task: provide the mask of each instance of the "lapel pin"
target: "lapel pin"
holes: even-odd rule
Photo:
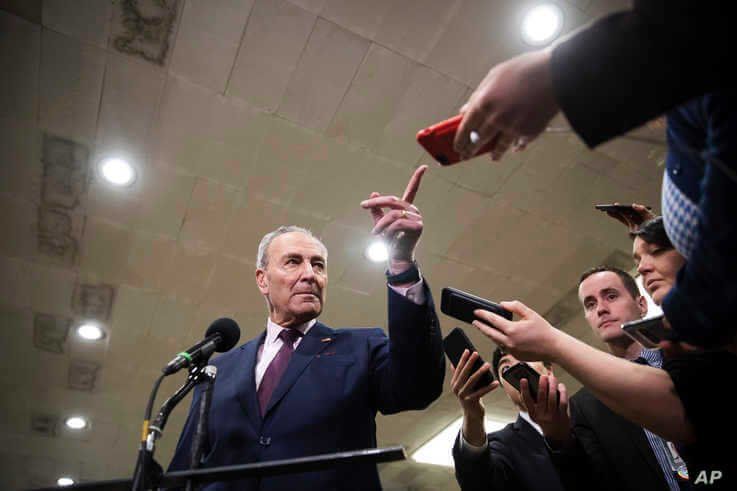
[[[321,342],[325,343],[333,341],[331,337],[325,337],[327,338],[323,338],[322,337]]]

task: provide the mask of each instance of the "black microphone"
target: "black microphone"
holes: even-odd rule
[[[186,351],[180,353],[167,364],[161,371],[166,375],[171,375],[181,369],[200,362],[207,361],[214,351],[224,352],[229,350],[236,345],[240,337],[240,329],[237,323],[233,320],[229,318],[221,318],[214,321],[206,331],[204,340],[196,344]]]

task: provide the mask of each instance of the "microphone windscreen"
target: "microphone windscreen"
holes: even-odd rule
[[[226,352],[236,345],[240,337],[240,329],[237,323],[233,320],[229,318],[221,318],[214,321],[207,330],[205,336],[207,338],[216,334],[220,336],[220,341],[217,346],[216,352]]]

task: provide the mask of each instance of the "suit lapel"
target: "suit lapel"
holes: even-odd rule
[[[659,481],[663,481],[662,476],[663,472],[656,458],[653,450],[645,434],[645,430],[635,424],[626,421],[628,429],[627,434],[632,441],[635,447],[637,447],[651,471],[657,476]]]
[[[318,322],[309,331],[302,340],[290,359],[287,369],[273,393],[268,404],[263,416],[264,420],[268,414],[275,405],[279,402],[295,383],[299,377],[315,357],[319,353],[332,343],[334,336],[334,332],[326,326]],[[324,339],[331,339],[326,343]]]
[[[530,443],[535,443],[533,444],[538,445],[542,437],[535,428],[530,425],[521,415],[519,415],[513,426],[516,431],[519,432],[522,437]],[[533,446],[532,449],[537,448]]]
[[[255,369],[259,347],[263,344],[266,334],[265,330],[259,337],[241,347],[243,360],[237,366],[242,368],[239,372],[237,388],[238,398],[239,402],[254,426],[254,428],[260,428],[261,424],[261,417],[258,402],[255,379]]]

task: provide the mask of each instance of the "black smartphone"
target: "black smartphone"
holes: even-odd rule
[[[451,362],[456,368],[465,349],[469,350],[469,355],[477,351],[463,330],[456,326],[443,340],[444,351]],[[475,391],[487,386],[493,382],[493,378],[490,371],[486,371],[477,382],[473,390]],[[484,362],[480,356],[476,360],[471,369],[470,374],[474,373],[480,369]]]
[[[540,375],[526,363],[520,362],[504,370],[500,375],[517,390],[521,392],[521,379],[528,379],[529,390],[534,400],[537,400],[538,388]]]
[[[634,209],[632,205],[614,204],[597,204],[594,208],[603,212],[608,212],[617,213],[626,217],[636,223],[642,220],[642,216],[639,212]],[[652,208],[648,207],[646,208],[649,210]]]
[[[657,348],[661,341],[673,339],[673,332],[664,325],[663,321],[664,315],[656,317],[641,319],[624,323],[621,327],[624,332],[630,337],[641,344],[644,348],[653,349]]]
[[[462,321],[469,323],[476,319],[473,313],[475,309],[480,309],[490,311],[512,321],[513,313],[505,309],[498,304],[466,292],[450,287],[442,288],[441,305],[441,312]]]

